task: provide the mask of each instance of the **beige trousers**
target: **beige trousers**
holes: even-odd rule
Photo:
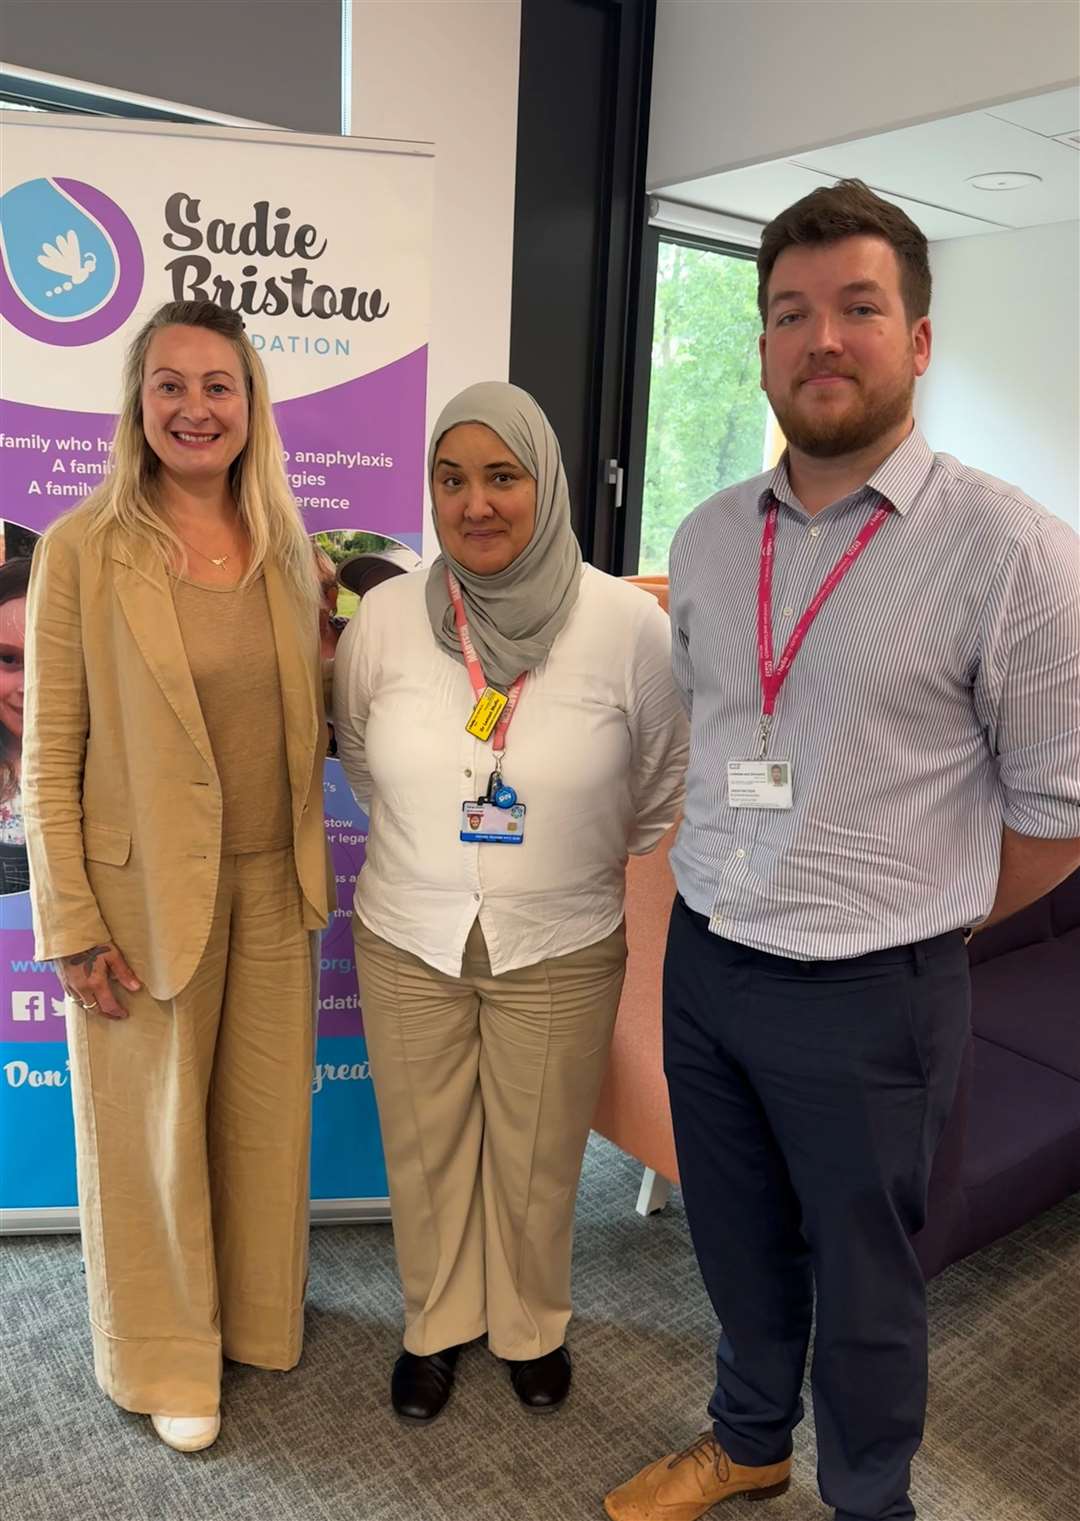
[[[365,1030],[389,1176],[395,1242],[405,1298],[405,1348],[422,1356],[487,1334],[491,1352],[508,1359],[536,1358],[561,1345],[571,1313],[570,1268],[573,1214],[582,1158],[605,1066],[625,970],[626,946],[624,927],[585,949],[494,977],[478,920],[468,939],[460,978],[449,977],[375,935],[354,917],[354,933]]]
[[[80,1209],[96,1377],[106,1393],[128,1411],[205,1416],[218,1409],[222,1356],[274,1370],[293,1367],[301,1353],[307,1259],[311,1090],[315,1024],[315,936],[302,927],[302,900],[291,849],[223,858],[210,939],[191,983],[174,999],[160,1003],[146,992],[120,993],[130,1017],[116,1022],[67,1004]],[[113,931],[123,951],[122,924]]]

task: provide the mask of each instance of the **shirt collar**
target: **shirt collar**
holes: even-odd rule
[[[860,490],[873,490],[887,501],[903,516],[910,510],[922,490],[934,464],[934,455],[918,427],[914,425],[906,438],[881,464]],[[764,511],[772,498],[799,511],[803,510],[790,484],[786,451],[778,463],[759,499],[759,508]]]

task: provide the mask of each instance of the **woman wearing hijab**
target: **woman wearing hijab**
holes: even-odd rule
[[[486,1334],[489,1350],[509,1363],[513,1391],[530,1411],[557,1409],[569,1391],[570,1249],[576,1187],[623,981],[626,950],[623,916],[626,855],[652,850],[676,816],[686,761],[686,723],[671,677],[669,623],[651,595],[581,563],[557,439],[536,401],[513,385],[486,382],[465,390],[444,409],[432,435],[428,467],[440,554],[431,568],[388,581],[365,596],[337,651],[334,707],[340,759],[371,824],[365,865],[356,885],[354,932],[368,1050],[379,1106],[405,1305],[404,1349],[390,1380],[393,1407],[405,1419],[430,1421],[447,1403],[461,1346]]]

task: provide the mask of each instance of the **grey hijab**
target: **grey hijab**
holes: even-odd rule
[[[519,674],[542,664],[568,618],[579,595],[581,552],[571,526],[569,494],[558,441],[545,414],[530,394],[506,382],[483,382],[465,389],[446,406],[434,426],[428,454],[428,479],[431,484],[438,446],[446,432],[462,423],[477,422],[493,429],[537,482],[536,520],[531,541],[507,568],[490,576],[472,573],[443,550],[430,569],[426,587],[427,609],[437,645],[464,665],[446,580],[447,565],[453,570],[461,585],[469,628],[487,682],[505,689]]]

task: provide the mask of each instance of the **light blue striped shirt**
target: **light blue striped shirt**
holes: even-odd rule
[[[810,516],[791,490],[785,461],[774,471],[722,491],[696,509],[678,530],[671,549],[670,586],[674,673],[692,717],[686,813],[671,857],[679,892],[724,937],[796,960],[851,957],[976,923],[989,912],[996,890],[1003,823],[1022,834],[1046,838],[1080,837],[1080,557],[1076,532],[1016,488],[932,451],[916,428],[859,491]],[[767,753],[793,765],[793,809],[732,809],[727,802],[727,762],[755,757],[762,702],[757,659],[756,612],[761,533],[770,490],[780,502],[771,602],[776,656],[825,576],[883,497],[896,508],[821,610],[805,638],[777,701]]]

